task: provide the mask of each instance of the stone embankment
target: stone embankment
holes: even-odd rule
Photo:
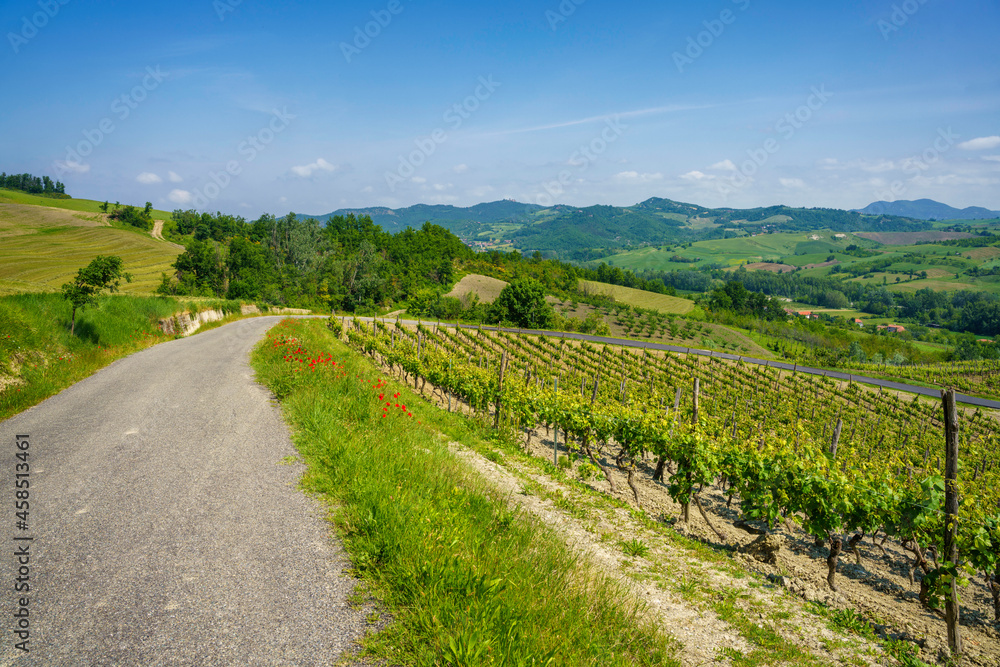
[[[222,311],[216,310],[207,310],[192,314],[186,311],[176,314],[172,317],[159,320],[159,328],[165,333],[169,335],[177,335],[186,336],[194,332],[204,323],[217,321],[222,319],[226,316]]]
[[[220,320],[226,317],[226,313],[215,308],[194,313],[185,311],[168,318],[159,319],[159,329],[169,335],[187,336],[194,332],[203,324]],[[310,310],[306,309],[286,308],[272,308],[267,310],[267,314],[283,314],[306,315],[311,314]],[[241,315],[245,316],[250,315],[261,314],[261,310],[255,304],[242,304],[241,309]]]

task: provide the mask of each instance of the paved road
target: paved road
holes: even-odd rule
[[[278,464],[294,452],[285,424],[265,389],[254,383],[246,358],[251,347],[279,318],[248,319],[189,338],[167,342],[117,362],[28,411],[0,423],[0,457],[4,530],[0,550],[0,607],[3,611],[0,665],[72,666],[329,665],[363,632],[364,619],[345,605],[353,583],[341,573],[345,563],[317,504],[296,488],[302,466]],[[13,588],[16,573],[14,536],[30,535],[30,654],[15,650],[11,613],[18,607]],[[18,531],[14,524],[15,438],[30,435],[30,530]]]
[[[941,396],[941,390],[835,371],[831,371],[792,364],[694,348],[569,332],[504,328],[498,329],[502,331],[586,341],[634,348],[665,351],[699,355],[744,362],[808,374],[853,381],[864,384],[937,398]],[[959,403],[993,409],[1000,409],[1000,401],[975,397],[956,393],[956,399]],[[460,325],[463,329],[479,329],[480,325]],[[481,326],[483,330],[497,331],[498,327],[491,326]],[[418,321],[410,320],[401,320],[406,324],[415,325]],[[454,324],[442,322],[440,326],[455,328]],[[364,321],[372,321],[373,318],[357,318]]]

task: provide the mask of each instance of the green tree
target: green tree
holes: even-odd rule
[[[823,299],[824,303],[828,308],[835,309],[845,309],[849,304],[848,298],[843,292],[835,290],[830,290],[825,293]]]
[[[86,266],[78,270],[76,277],[73,282],[67,283],[62,286],[62,292],[72,305],[71,328],[71,336],[75,334],[75,316],[77,309],[82,309],[89,305],[96,303],[98,297],[106,290],[113,292],[117,291],[122,278],[131,283],[132,275],[123,271],[123,263],[121,258],[117,256],[103,256],[99,255]]]
[[[543,329],[551,326],[554,319],[554,312],[552,307],[545,299],[545,290],[541,283],[531,278],[516,279],[506,286],[492,305],[490,311],[491,319],[498,322],[509,322],[524,328]]]

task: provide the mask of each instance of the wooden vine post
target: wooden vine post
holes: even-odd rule
[[[700,387],[700,379],[695,376],[693,383],[693,403],[692,424],[697,427],[699,420],[699,409]]]
[[[501,399],[503,388],[505,370],[507,362],[507,353],[505,349],[502,355],[499,368],[498,377],[498,386],[495,407],[495,412],[494,429],[498,429],[499,427],[501,411]]]
[[[953,566],[957,566],[957,525],[959,504],[957,482],[958,473],[959,437],[958,415],[954,388],[947,388],[943,393],[946,439],[944,559]],[[945,597],[945,612],[949,647],[954,655],[964,653],[959,623],[960,613],[957,578],[952,576]]]
[[[829,451],[831,459],[836,459],[840,439],[843,427],[843,419],[839,416],[834,432]]]
[[[553,464],[558,467],[558,424],[554,422],[553,439]],[[558,378],[554,378],[554,389],[556,402],[558,405]]]

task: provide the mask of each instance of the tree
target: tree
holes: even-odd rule
[[[76,277],[73,282],[67,283],[62,286],[62,292],[72,305],[71,328],[71,336],[75,331],[75,315],[77,310],[96,303],[98,297],[106,290],[113,292],[117,291],[122,278],[131,283],[132,275],[123,271],[123,262],[119,256],[103,256],[99,255],[86,266],[78,270]]]
[[[554,312],[552,307],[545,299],[545,293],[543,285],[530,277],[513,281],[504,288],[490,309],[491,318],[498,322],[509,322],[524,328],[544,329],[551,326],[554,319]]]
[[[844,293],[836,290],[830,290],[824,293],[823,299],[824,303],[828,308],[835,309],[845,309],[849,304],[848,299]]]

